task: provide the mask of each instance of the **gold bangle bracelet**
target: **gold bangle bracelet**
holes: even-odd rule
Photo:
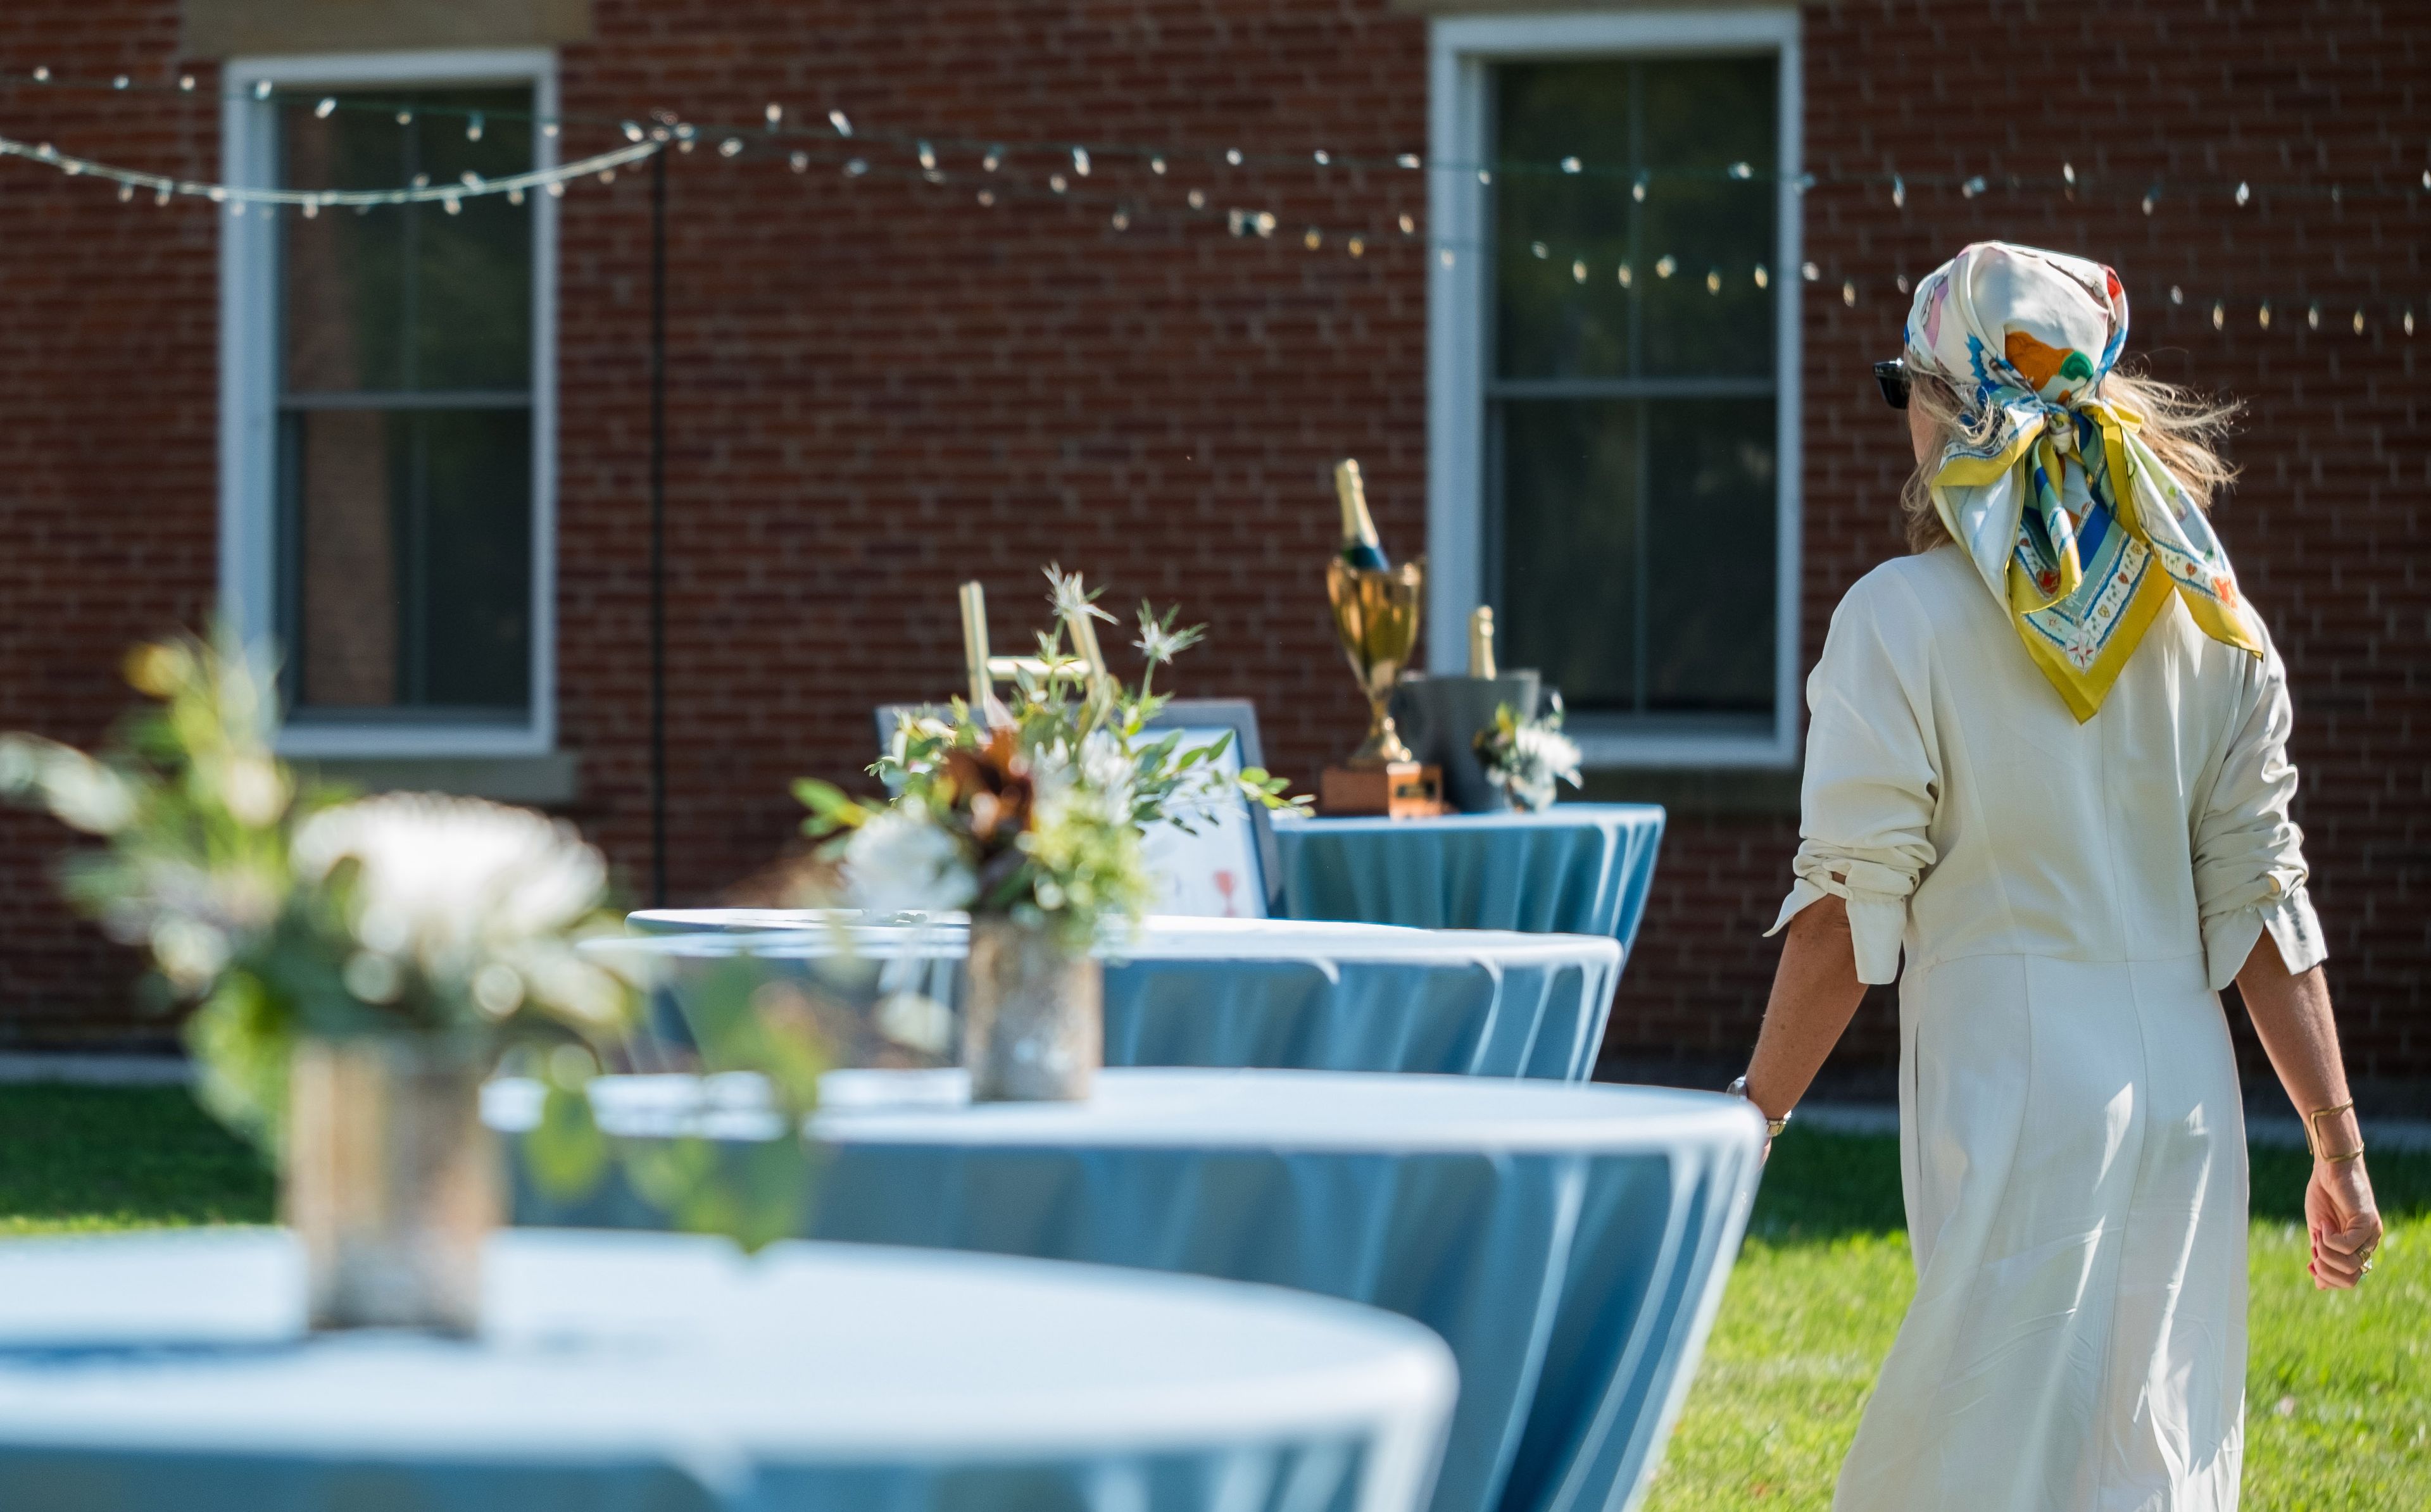
[[[2318,1110],[2308,1115],[2306,1122],[2306,1136],[2308,1152],[2317,1159],[2330,1159],[2322,1151],[2321,1127],[2322,1121],[2352,1112],[2355,1105],[2351,1100],[2340,1105]],[[2357,1150],[2347,1155],[2335,1158],[2351,1159],[2362,1153],[2359,1145]]]
[[[2363,1147],[2359,1146],[2354,1150],[2338,1155],[2317,1155],[2316,1158],[2322,1163],[2343,1163],[2360,1158],[2365,1152]]]

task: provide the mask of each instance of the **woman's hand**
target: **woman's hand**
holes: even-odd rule
[[[2305,1200],[2311,1244],[2309,1269],[2318,1289],[2353,1288],[2370,1264],[2383,1235],[2383,1227],[2361,1156],[2341,1162],[2315,1161]]]

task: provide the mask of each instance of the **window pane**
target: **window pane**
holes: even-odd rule
[[[1775,60],[1766,58],[1661,60],[1643,63],[1639,76],[1644,98],[1642,153],[1651,175],[1638,235],[1646,258],[1674,258],[1674,275],[1641,281],[1644,374],[1770,376],[1773,371],[1772,296],[1754,283],[1753,269],[1773,258],[1777,186],[1769,180],[1777,161]],[[1735,180],[1729,171],[1742,161],[1752,176]]]
[[[1639,583],[1638,462],[1642,407],[1636,401],[1514,401],[1502,406],[1501,450],[1505,460],[1501,552],[1502,589],[1498,623],[1506,666],[1538,668],[1578,710],[1629,710],[1638,706],[1636,669]]]
[[[438,203],[324,209],[312,219],[282,214],[285,388],[290,392],[480,390],[528,390],[530,381],[530,208],[494,195],[462,200],[456,215]],[[309,102],[288,106],[281,116],[282,184],[296,189],[390,189],[425,175],[432,185],[459,182],[466,171],[490,179],[529,170],[533,160],[529,90],[420,91],[381,90],[339,99],[377,103],[377,109],[349,104],[322,118]],[[472,111],[482,111],[480,139],[468,138]],[[411,109],[411,124],[397,124],[398,108]]]
[[[528,412],[518,410],[292,410],[286,418],[285,623],[292,703],[296,712],[475,711],[520,716],[528,704],[530,648],[530,429]]]
[[[1775,403],[1769,399],[1650,401],[1647,407],[1646,605],[1646,708],[1651,712],[1765,713],[1773,708],[1777,573]]]
[[[1632,65],[1624,61],[1508,65],[1497,74],[1498,141],[1494,157],[1511,167],[1496,175],[1495,190],[1498,372],[1509,377],[1626,377],[1633,370],[1629,347],[1632,295],[1618,280],[1618,266],[1631,258]],[[1575,175],[1544,170],[1573,155],[1584,171]],[[1586,264],[1584,281],[1573,265]]]

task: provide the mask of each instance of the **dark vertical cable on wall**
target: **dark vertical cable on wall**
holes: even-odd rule
[[[652,906],[667,906],[667,791],[664,520],[665,512],[665,457],[666,153],[652,157],[651,234],[649,525],[650,791],[652,847]]]

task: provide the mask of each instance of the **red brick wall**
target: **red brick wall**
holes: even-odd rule
[[[989,585],[999,643],[1027,632],[1047,559],[1209,622],[1212,645],[1184,661],[1184,690],[1258,698],[1274,763],[1304,777],[1354,736],[1356,712],[1324,623],[1316,567],[1333,533],[1325,465],[1360,455],[1388,541],[1409,553],[1423,540],[1425,254],[1382,237],[1364,258],[1301,250],[1296,228],[1424,219],[1423,174],[1315,167],[1314,148],[1371,157],[1424,144],[1426,23],[1367,0],[868,4],[598,0],[595,39],[562,53],[567,112],[748,122],[769,99],[810,120],[839,105],[866,131],[930,132],[957,183],[917,183],[908,152],[873,145],[867,178],[706,149],[670,160],[670,872],[676,902],[709,899],[786,843],[792,774],[849,772],[866,756],[871,704],[951,690],[958,659],[951,586],[972,574]],[[1946,3],[1806,6],[1806,162],[1819,174],[1903,172],[1910,193],[1824,182],[1806,198],[1807,253],[1827,271],[1805,302],[1805,650],[1848,581],[1899,546],[1890,523],[1905,442],[1864,374],[1895,343],[1910,278],[1968,240],[1995,235],[2086,251],[2120,267],[2159,369],[2255,400],[2222,529],[2295,673],[2311,853],[2354,1056],[2377,1074],[2431,1076],[2424,1001],[2424,554],[2410,503],[2430,472],[2410,396],[2416,348],[2378,313],[2390,300],[2431,296],[2422,270],[2421,116],[2431,17],[2398,6],[2134,3],[2095,13]],[[125,640],[202,612],[212,584],[215,237],[209,210],[118,206],[106,190],[0,160],[0,502],[18,529],[0,573],[0,723],[90,739],[118,703],[110,668]],[[646,885],[646,172],[562,202],[560,723],[583,763],[582,821]],[[1773,951],[1757,938],[1786,881],[1790,819],[1681,811],[1616,1016],[1613,1053],[1740,1055],[1751,1038]],[[124,976],[43,901],[47,827],[12,818],[0,830],[0,1014],[26,1037],[125,1022]],[[0,132],[200,177],[216,170],[216,117],[206,101],[0,91]],[[174,72],[175,4],[23,0],[0,12],[0,62],[160,78]],[[974,152],[948,140],[1142,141],[1250,155],[1248,170],[1176,158],[1166,178],[1101,153],[1078,202],[973,202]],[[1149,212],[1114,231],[1107,199],[1174,208],[1195,184],[1214,204],[1272,207],[1283,230],[1264,243]],[[2138,204],[2152,178],[2381,186],[2344,199],[2165,195],[2148,218]],[[1890,1053],[1884,1014],[1863,1019],[1850,1060]],[[2074,201],[2004,177],[2050,181],[2065,158],[2086,178]],[[2236,306],[2226,332],[2165,291]],[[1971,200],[1928,180],[1982,173],[1992,188]],[[1008,168],[1033,185],[1058,163],[1032,153]],[[2268,334],[2255,328],[2253,299],[2283,301]],[[2375,302],[2367,336],[2344,324],[2358,297]],[[2322,296],[2319,334],[2285,300]]]

